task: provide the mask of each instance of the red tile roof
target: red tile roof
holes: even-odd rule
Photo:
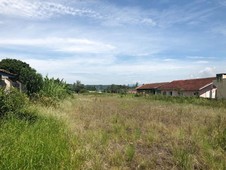
[[[214,82],[212,81],[216,79],[215,77],[211,77],[209,78],[192,79],[184,80],[179,80],[173,81],[160,87],[159,89],[162,90],[175,90],[192,91],[197,91],[204,87],[205,86]]]
[[[143,90],[152,89],[156,89],[162,86],[163,85],[168,84],[168,82],[161,82],[163,83],[159,83],[145,84],[140,86],[135,89],[139,90]]]

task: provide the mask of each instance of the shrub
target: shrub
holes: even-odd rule
[[[22,93],[15,89],[12,90],[8,92],[6,92],[2,89],[0,89],[0,116],[3,116],[10,113],[16,115],[20,114],[26,107],[25,107],[28,103],[28,99],[26,95]]]
[[[66,98],[69,94],[68,87],[66,83],[62,80],[51,78],[51,79],[46,76],[44,79],[43,87],[40,93],[41,95],[42,96],[49,97],[57,100]]]

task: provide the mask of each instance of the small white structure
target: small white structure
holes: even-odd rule
[[[16,78],[16,74],[14,74],[2,69],[0,69],[0,87],[5,89],[6,91],[10,90],[10,88],[14,87],[19,89],[21,92],[22,86],[22,84],[18,81],[16,81],[15,76]]]
[[[216,75],[216,80],[214,80],[213,84],[214,82],[214,84],[217,88],[217,99],[226,99],[226,73],[221,73]]]

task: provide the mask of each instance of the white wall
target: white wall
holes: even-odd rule
[[[217,88],[217,95],[216,95],[218,99],[226,99],[226,79],[223,79],[220,81],[215,80],[214,83],[214,84]]]
[[[5,90],[10,90],[10,89],[12,86],[12,82],[10,80],[3,78],[2,79],[6,84]]]
[[[199,91],[199,97],[206,98],[215,98],[216,96],[216,88],[213,88],[213,86],[211,83],[210,85],[206,87]],[[179,91],[181,92],[175,91],[166,91],[166,95],[169,96],[178,96],[191,97],[195,97],[197,96],[197,92],[195,91]],[[163,91],[160,93],[163,94]]]
[[[177,91],[166,91],[166,95],[169,96],[184,96],[188,97],[195,96],[194,93],[196,92],[192,91],[179,91],[181,92]],[[161,94],[165,93],[163,91],[162,90]]]

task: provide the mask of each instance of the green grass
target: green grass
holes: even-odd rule
[[[222,169],[226,169],[226,110],[225,106],[217,107],[210,105],[206,106],[183,102],[172,102],[140,97],[111,95],[77,95],[73,98],[62,101],[57,107],[45,107],[36,105],[31,108],[37,111],[37,118],[32,121],[25,119],[12,118],[6,121],[5,119],[1,120],[0,143],[0,169]]]
[[[39,116],[33,121],[19,119],[13,116],[14,117],[5,118],[0,121],[1,125],[0,126],[0,169],[68,169],[72,168],[79,166],[79,159],[73,160],[73,155],[75,157],[80,155],[73,154],[74,147],[76,147],[76,141],[74,137],[69,135],[65,126],[62,122],[53,117],[49,116]],[[74,144],[71,144],[72,139]]]

